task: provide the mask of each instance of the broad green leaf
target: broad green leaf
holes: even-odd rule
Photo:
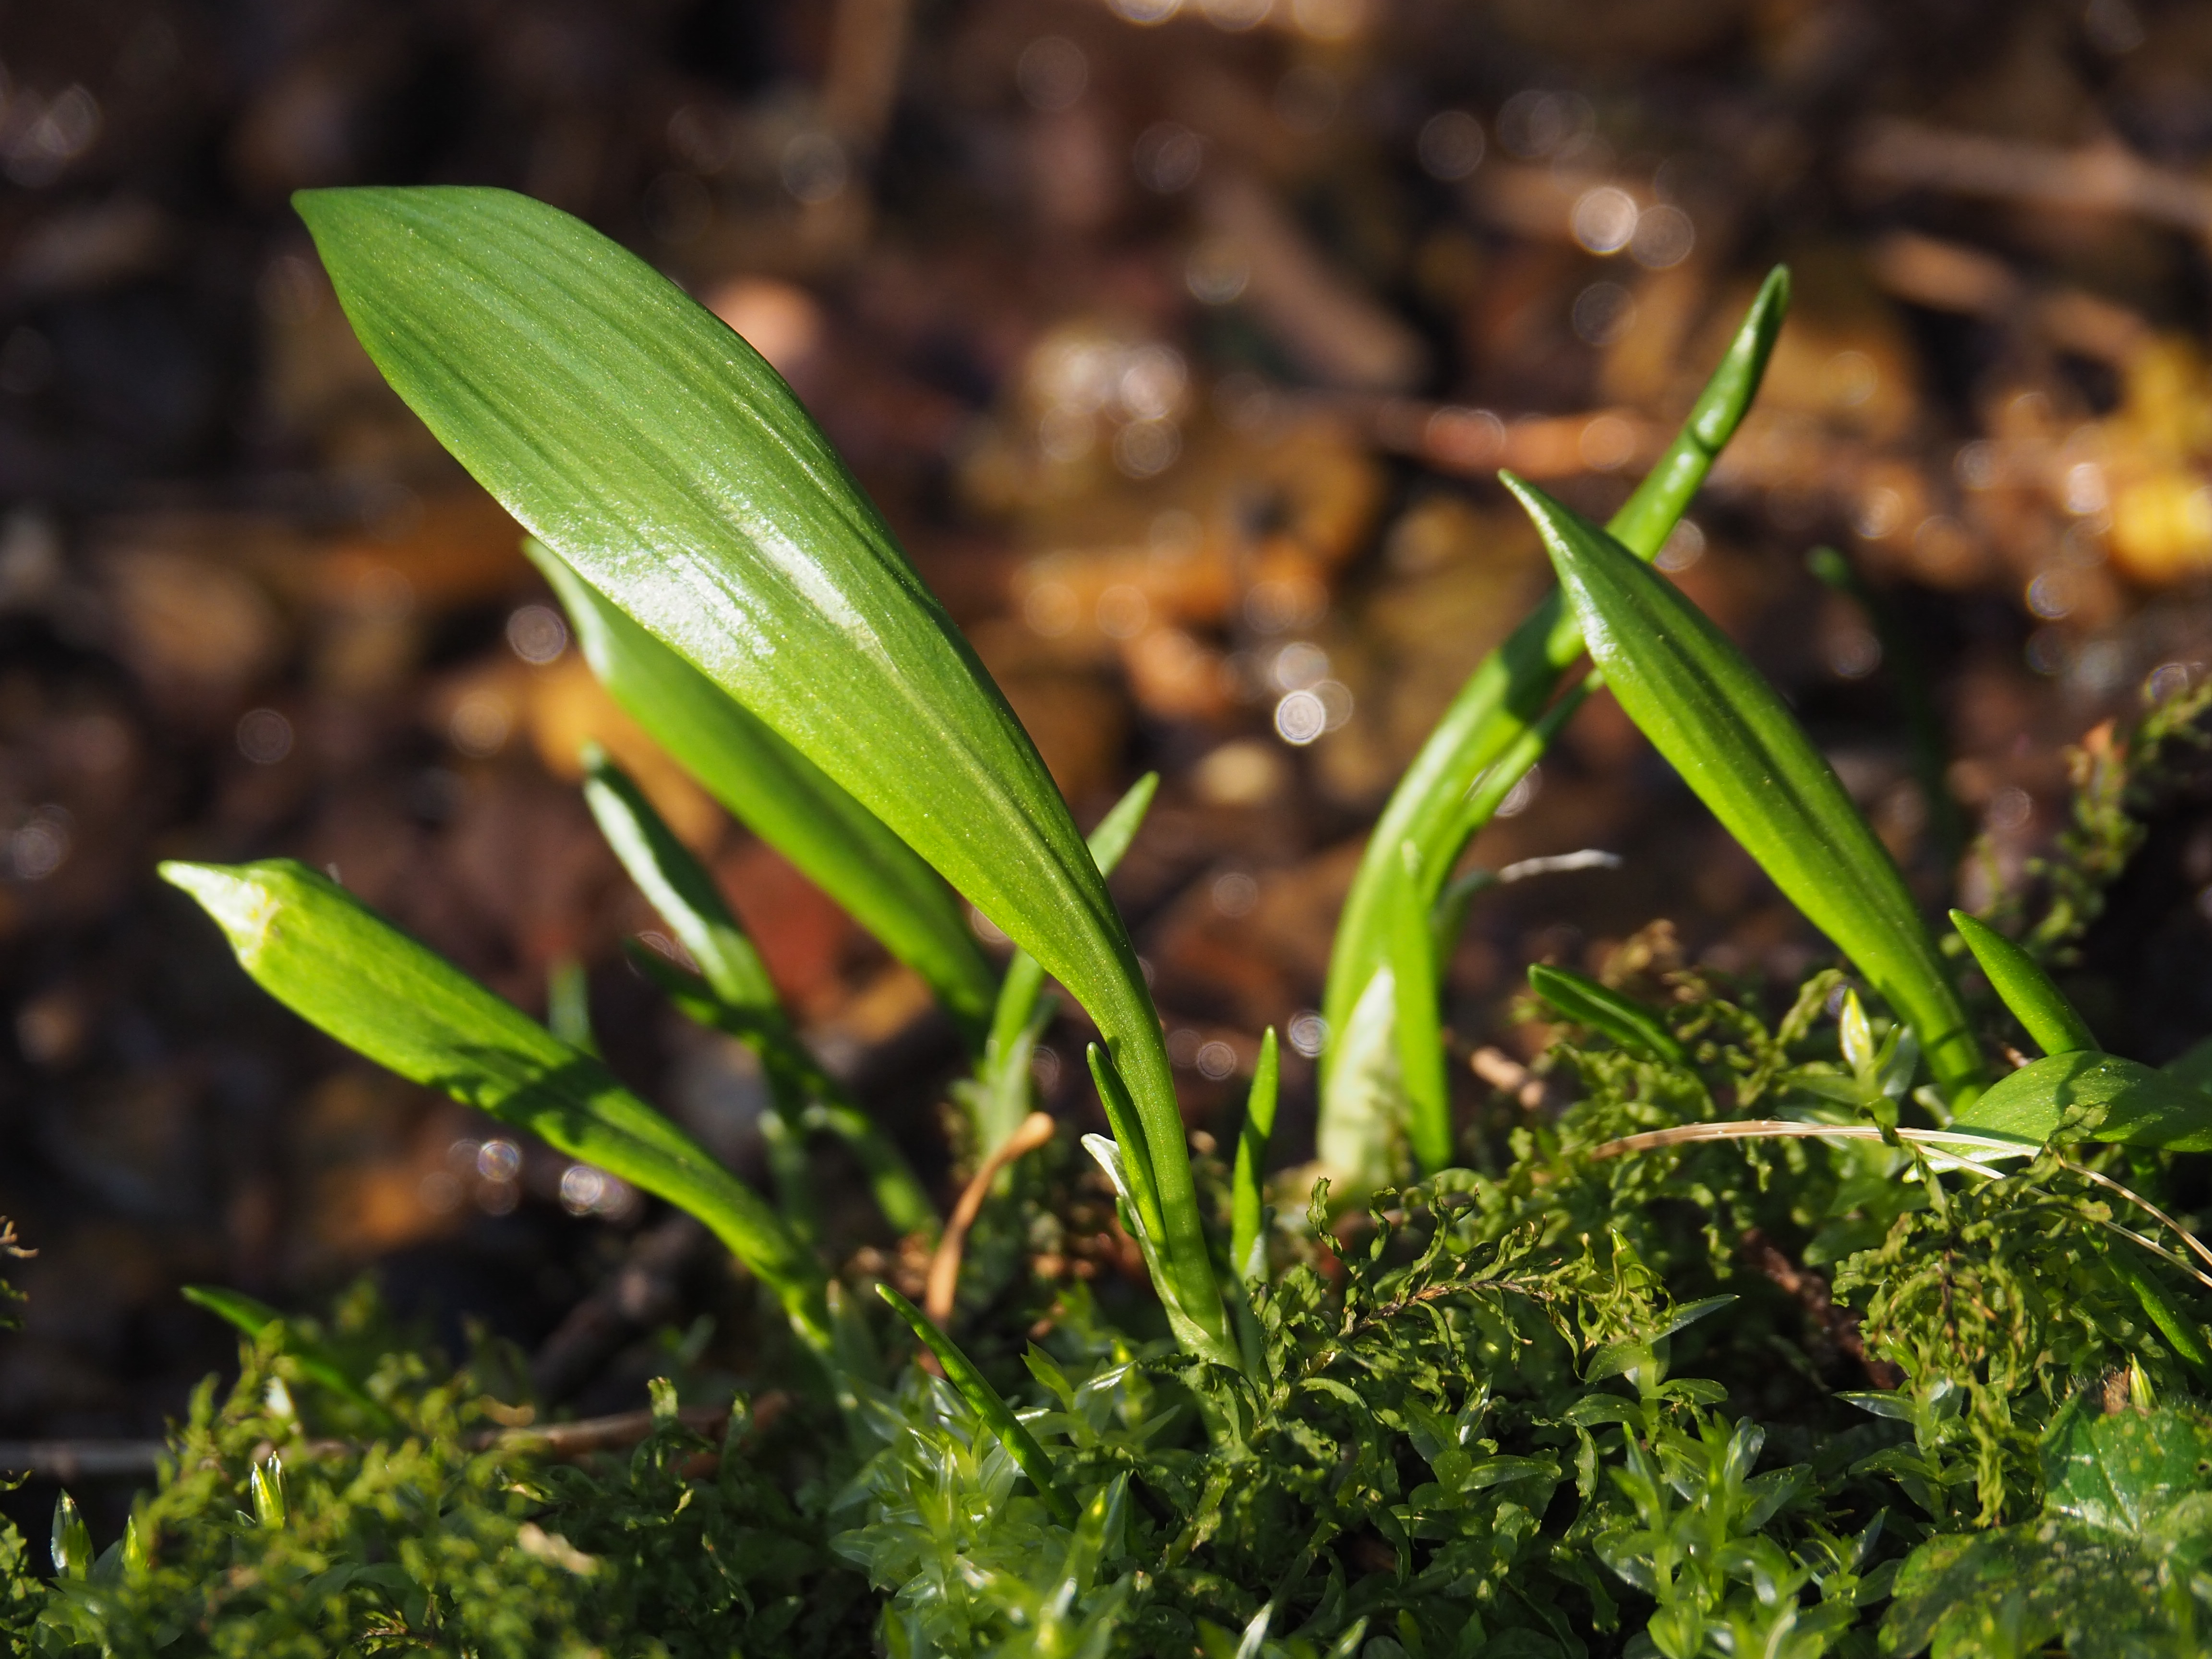
[[[2046,1496],[2041,1515],[2021,1525],[1932,1538],[1915,1550],[1899,1575],[1881,1632],[1884,1652],[1909,1657],[1933,1645],[1943,1659],[2020,1659],[2061,1639],[2072,1659],[2131,1659],[2201,1653],[2203,1632],[2212,1626],[2212,1482],[2203,1472],[2212,1460],[2212,1424],[2197,1413],[2170,1407],[2095,1415],[2077,1395],[2053,1422],[2042,1447]]]
[[[282,1351],[292,1358],[304,1376],[370,1413],[372,1417],[389,1425],[396,1420],[329,1352],[296,1332],[276,1309],[243,1293],[217,1286],[187,1285],[179,1292],[188,1301],[217,1316],[251,1339],[258,1339],[273,1325],[281,1328]]]
[[[1435,903],[1467,843],[1545,749],[1581,698],[1553,710],[1563,675],[1583,655],[1578,621],[1554,589],[1470,677],[1401,781],[1371,834],[1334,939],[1322,1010],[1334,1039],[1322,1058],[1318,1149],[1322,1162],[1350,1175],[1373,1170],[1395,1127],[1388,1115],[1400,1096],[1377,1084],[1388,1059],[1354,1044],[1355,1017],[1376,975],[1388,970],[1391,921],[1387,894],[1401,845],[1410,841],[1420,854],[1427,902]],[[1789,304],[1790,279],[1778,267],[1770,275],[1673,443],[1608,526],[1614,537],[1644,559],[1656,556],[1751,405]],[[1388,1046],[1392,1040],[1387,1024],[1367,1034]]]
[[[1680,1044],[1653,1011],[1591,978],[1572,970],[1540,963],[1530,965],[1528,979],[1537,994],[1570,1019],[1599,1031],[1626,1049],[1642,1052],[1677,1066],[1686,1063],[1686,1055]]]
[[[471,474],[560,559],[852,794],[1073,992],[1095,1021],[1129,1085],[1162,1203],[1168,1283],[1162,1284],[1226,1364],[1235,1356],[1200,1216],[1170,1064],[1132,943],[1064,802],[1006,700],[790,389],[742,339],[635,256],[558,210],[500,190],[431,187],[307,191],[295,198],[358,337],[393,387]]]
[[[1521,734],[1468,793],[1464,808],[1464,833],[1449,840],[1462,847],[1492,820],[1500,805],[1534,765],[1593,690],[1602,684],[1602,676],[1594,670],[1561,695],[1537,721]],[[1501,878],[1492,872],[1476,868],[1450,878],[1431,900],[1431,922],[1439,973],[1455,949],[1474,896]]]
[[[1954,1119],[1954,1128],[2007,1137],[2041,1146],[2065,1127],[2067,1139],[2090,1139],[2186,1152],[2212,1151],[2212,1097],[2140,1063],[2106,1054],[2084,1051],[2050,1054],[2000,1079]]]
[[[532,538],[525,547],[563,603],[585,657],[611,696],[720,803],[778,851],[924,979],[956,1022],[973,1037],[994,994],[993,975],[955,896],[934,872],[874,815],[687,661],[624,614],[544,545]]]
[[[1003,1398],[966,1355],[920,1310],[887,1285],[878,1285],[878,1293],[904,1320],[938,1360],[945,1376],[987,1426],[996,1435],[1014,1461],[1032,1482],[1060,1525],[1075,1527],[1079,1511],[1057,1480],[1048,1457],[1029,1429],[1018,1419]]]
[[[1030,1067],[1036,1044],[1050,1017],[1042,1006],[1043,969],[1030,952],[1017,949],[1006,967],[992,1018],[989,1036],[974,1079],[963,1087],[975,1116],[979,1149],[986,1157],[1011,1136],[1034,1106]],[[1095,827],[1086,842],[1102,877],[1110,875],[1136,836],[1158,792],[1159,775],[1149,772],[1139,778]]]
[[[192,895],[222,929],[243,969],[262,987],[310,1024],[387,1069],[516,1126],[696,1215],[779,1297],[802,1336],[822,1350],[829,1340],[821,1270],[763,1200],[661,1115],[622,1087],[606,1070],[366,908],[335,884],[293,860],[277,860],[228,867],[170,861],[160,866],[164,878]]]
[[[1262,1183],[1277,1108],[1279,1083],[1279,1053],[1276,1031],[1270,1026],[1264,1035],[1248,1099],[1232,1176],[1231,1268],[1248,1285],[1265,1283],[1267,1277],[1264,1234],[1265,1220]]]
[[[1370,976],[1344,1026],[1329,1025],[1325,1055],[1337,1058],[1322,1092],[1322,1108],[1317,1129],[1317,1152],[1346,1198],[1360,1195],[1392,1184],[1397,1178],[1406,1137],[1406,1094],[1395,1035],[1396,985],[1388,963]]]
[[[1509,474],[1504,479],[1534,518],[1595,660],[1629,717],[1793,902],[1854,962],[1899,1013],[1914,1025],[1936,1080],[1956,1098],[1970,1097],[1984,1078],[1980,1056],[1948,976],[1897,868],[1771,684],[1683,594],[1602,531]]]
[[[2048,1055],[2098,1050],[2100,1047],[2083,1019],[2027,951],[1965,911],[1954,908],[1948,915],[1997,994],[2031,1040]]]

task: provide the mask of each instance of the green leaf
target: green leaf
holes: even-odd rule
[[[301,1374],[364,1410],[386,1425],[397,1423],[389,1410],[377,1400],[320,1345],[312,1342],[294,1329],[278,1310],[243,1293],[217,1286],[189,1285],[180,1288],[184,1298],[223,1319],[250,1339],[258,1339],[273,1325],[280,1328],[282,1349],[298,1366]]]
[[[1416,1159],[1424,1175],[1433,1175],[1452,1164],[1453,1139],[1441,1018],[1439,976],[1419,853],[1410,841],[1401,847],[1401,869],[1393,890],[1389,965],[1393,988],[1393,1015],[1400,1078],[1407,1098],[1408,1134]]]
[[[584,963],[574,956],[564,956],[553,962],[547,974],[547,1026],[562,1040],[582,1052],[598,1057],[599,1049],[591,1023],[588,977]]]
[[[878,1285],[878,1294],[903,1318],[938,1360],[945,1376],[988,1428],[999,1437],[1014,1461],[1032,1482],[1060,1525],[1072,1528],[1077,1524],[1078,1507],[1058,1482],[1049,1460],[1030,1431],[1018,1419],[1003,1398],[963,1352],[920,1310],[887,1285]]]
[[[1278,1103],[1279,1077],[1279,1055],[1277,1035],[1272,1025],[1265,1031],[1248,1099],[1232,1175],[1231,1269],[1248,1285],[1263,1284],[1267,1277],[1264,1233],[1265,1219],[1262,1182]]]
[[[978,1144],[986,1157],[1011,1136],[1032,1108],[1030,1060],[1046,1020],[1040,1018],[1045,972],[1030,952],[1018,949],[1007,964],[970,1098],[975,1102]],[[1149,772],[1138,779],[1093,830],[1086,842],[1102,877],[1110,875],[1135,838],[1158,792],[1159,775]]]
[[[1144,1154],[1145,1139],[1136,1119],[1134,1105],[1109,1054],[1096,1042],[1086,1046],[1085,1057],[1115,1143],[1123,1150],[1122,1170],[1128,1182],[1128,1196],[1145,1237],[1158,1249],[1164,1229],[1154,1170]]]
[[[1625,711],[1788,897],[1849,957],[1917,1031],[1936,1080],[1956,1097],[1970,1097],[1983,1079],[1981,1059],[1948,975],[1895,865],[1853,806],[1842,785],[1764,678],[1680,592],[1601,530],[1516,477],[1504,479],[1534,518],[1595,660]]]
[[[50,1555],[57,1574],[63,1578],[82,1579],[88,1576],[94,1559],[88,1529],[76,1503],[65,1490],[58,1498],[50,1534]]]
[[[1096,1022],[1131,1089],[1164,1215],[1162,1288],[1224,1364],[1236,1358],[1201,1224],[1170,1067],[1133,945],[1065,804],[1006,700],[790,389],[741,338],[641,260],[557,209],[498,190],[433,187],[307,191],[295,198],[358,337],[393,387],[470,472],[560,559],[853,795],[1072,991]]]
[[[864,1179],[879,1211],[901,1236],[918,1233],[933,1238],[941,1228],[941,1219],[924,1183],[891,1137],[865,1111],[837,1090],[811,1102],[800,1115],[799,1126],[805,1132],[827,1133],[843,1144],[860,1167]]]
[[[994,977],[955,896],[920,857],[853,797],[684,659],[633,621],[534,538],[525,547],[565,605],[584,655],[612,697],[720,803],[770,845],[921,976],[957,1024],[973,1037],[994,994]]]
[[[760,1056],[773,1099],[784,1105],[788,1149],[769,1140],[780,1185],[787,1172],[793,1180],[811,1180],[801,1135],[826,1132],[844,1143],[859,1163],[878,1209],[900,1234],[936,1234],[942,1223],[926,1186],[889,1134],[852,1101],[782,1018],[780,1009],[763,1014],[730,1004],[717,995],[705,980],[637,941],[625,940],[623,951],[634,966],[688,1019],[738,1039]]]
[[[2184,1152],[2212,1151],[2212,1097],[2137,1062],[2099,1052],[2072,1052],[2048,1055],[2002,1079],[1954,1119],[1954,1127],[2043,1146],[2064,1127],[2067,1140],[2090,1139]]]
[[[2212,1552],[2212,1424],[2197,1413],[2170,1408],[2094,1415],[2077,1395],[2051,1424],[2042,1447],[2046,1494],[2042,1515],[2026,1524],[1972,1534],[1939,1535],[1917,1547],[1899,1573],[1881,1632],[1884,1652],[1911,1656],[1934,1644],[1945,1659],[2016,1659],[2060,1638],[2074,1659],[2128,1659],[2201,1652],[2198,1638],[2212,1619],[2212,1583],[2202,1569]]]
[[[1528,969],[1528,981],[1538,994],[1571,1020],[1600,1031],[1624,1048],[1651,1055],[1677,1066],[1686,1064],[1686,1052],[1655,1012],[1583,973],[1538,963]]]
[[[2206,1347],[2204,1327],[2176,1303],[2174,1299],[2129,1249],[2111,1249],[2106,1258],[2118,1277],[2126,1285],[2153,1325],[2203,1382],[2212,1381],[2212,1352]]]
[[[593,744],[583,754],[585,799],[603,835],[630,877],[699,965],[702,977],[716,996],[732,1006],[780,1025],[787,1023],[781,1000],[756,946],[730,909],[711,876],[668,827],[635,782]]]
[[[164,878],[192,895],[223,930],[242,968],[279,1001],[339,1042],[398,1074],[530,1132],[571,1156],[595,1165],[697,1216],[779,1297],[804,1339],[826,1351],[828,1331],[821,1270],[759,1196],[720,1166],[675,1125],[622,1087],[601,1064],[559,1041],[542,1026],[363,907],[334,883],[292,860],[275,860],[230,867],[169,861],[160,867]]]
[[[2018,1020],[2030,1039],[2048,1055],[2098,1050],[2101,1048],[2080,1015],[2027,951],[1966,912],[1954,908],[1949,913],[1950,919],[2002,1000]]]
[[[1393,1128],[1383,1117],[1395,1095],[1378,1085],[1378,1054],[1352,1041],[1364,1030],[1354,1018],[1377,975],[1387,971],[1393,927],[1388,895],[1402,844],[1411,841],[1421,857],[1426,902],[1435,903],[1467,843],[1540,753],[1576,704],[1553,713],[1553,700],[1565,672],[1583,654],[1579,624],[1556,589],[1476,668],[1405,774],[1376,825],[1349,892],[1333,945],[1322,1010],[1334,1039],[1322,1057],[1318,1150],[1322,1162],[1349,1174],[1376,1169],[1378,1145]],[[1608,527],[1642,559],[1655,557],[1751,405],[1788,307],[1790,283],[1785,269],[1771,271],[1676,438]],[[1388,1022],[1370,1019],[1364,1029],[1370,1042],[1391,1043]]]

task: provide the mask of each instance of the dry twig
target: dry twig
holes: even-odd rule
[[[1014,1160],[1048,1144],[1053,1137],[1056,1122],[1048,1113],[1032,1112],[980,1165],[962,1194],[932,1258],[927,1282],[925,1312],[941,1327],[950,1319],[953,1309],[965,1239],[999,1172]]]

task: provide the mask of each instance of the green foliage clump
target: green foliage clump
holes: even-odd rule
[[[828,1555],[819,1523],[782,1495],[774,1457],[751,1454],[756,1422],[740,1403],[719,1447],[683,1425],[671,1387],[656,1385],[653,1430],[632,1452],[592,1470],[550,1462],[526,1432],[496,1431],[471,1371],[436,1378],[414,1352],[388,1354],[368,1382],[398,1431],[368,1443],[310,1437],[294,1403],[277,1334],[245,1349],[242,1375],[220,1401],[210,1378],[174,1432],[156,1490],[137,1501],[124,1535],[97,1555],[68,1500],[57,1516],[52,1579],[31,1576],[12,1528],[0,1541],[17,1651],[40,1656],[290,1656],[417,1652],[505,1659],[547,1655],[702,1656],[761,1650],[798,1656],[846,1653],[865,1640],[864,1585]]]
[[[270,993],[359,1052],[602,1167],[702,1220],[779,1306],[795,1342],[752,1346],[779,1409],[736,1407],[719,1448],[693,1435],[665,1385],[637,1451],[565,1465],[556,1434],[500,1431],[486,1375],[345,1352],[225,1291],[198,1298],[256,1336],[242,1381],[220,1410],[203,1390],[157,1490],[104,1556],[65,1505],[52,1582],[10,1581],[35,1652],[837,1653],[1110,1659],[1528,1659],[2025,1654],[2052,1639],[2186,1642],[2211,1491],[2186,1393],[2212,1380],[2194,1239],[2166,1212],[2179,1158],[2212,1150],[2212,1098],[2198,1074],[2108,1055],[2045,972],[2136,845],[2138,807],[2206,703],[2161,704],[2130,743],[2092,742],[2040,923],[1958,924],[1994,989],[2046,1056],[1991,1085],[1988,1056],[1915,896],[1781,696],[1649,562],[1747,410],[1788,303],[1787,273],[1770,276],[1678,434],[1607,529],[1504,475],[1536,523],[1561,585],[1472,676],[1386,807],[1350,891],[1330,969],[1317,1140],[1342,1190],[1314,1189],[1303,1229],[1270,1221],[1262,1184],[1277,1073],[1262,1059],[1232,1171],[1190,1153],[1156,1007],[1104,878],[1144,818],[1149,781],[1085,839],[1006,703],[787,387],[737,337],[642,263],[556,210],[496,191],[375,190],[307,194],[301,205],[370,355],[444,443],[526,526],[598,672],[650,732],[928,981],[968,1046],[962,1200],[943,1217],[886,1134],[809,1056],[715,883],[616,768],[591,757],[588,792],[609,842],[700,969],[635,958],[679,1009],[754,1046],[769,1078],[774,1196],[757,1192],[604,1068],[574,999],[542,1026],[300,865],[167,865]],[[1519,1090],[1462,1130],[1452,1116],[1441,971],[1484,872],[1456,870],[1471,839],[1598,684],[1853,968],[1818,974],[1772,1022],[1747,988],[1643,954],[1611,983],[1544,965],[1534,987],[1568,1022],[1533,1110]],[[1033,1283],[1028,1250],[1073,1228],[1029,1073],[1053,977],[1098,1032],[1086,1058],[1111,1134],[1083,1138],[1110,1192],[1089,1233],[1138,1262],[1153,1297],[1113,1316],[1082,1286]],[[840,1265],[811,1197],[809,1135],[841,1140],[890,1225],[933,1259],[922,1309],[888,1295],[930,1361],[885,1382],[863,1273]],[[996,982],[961,922],[965,900],[1020,946]],[[331,1411],[322,1440],[301,1425],[295,1389]]]

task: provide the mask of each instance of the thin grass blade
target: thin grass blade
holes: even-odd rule
[[[1787,896],[1844,951],[1917,1032],[1937,1082],[1962,1105],[1983,1083],[1982,1060],[1947,972],[1896,866],[1771,686],[1692,604],[1603,531],[1509,474],[1504,480],[1534,518],[1597,663],[1625,711]]]
[[[591,1018],[588,977],[585,964],[574,956],[565,956],[556,960],[547,974],[547,1025],[558,1038],[586,1054],[599,1057],[599,1048]]]
[[[688,950],[715,996],[769,1023],[786,1024],[785,1011],[758,951],[729,908],[710,874],[667,825],[635,781],[595,744],[584,752],[584,796],[604,837],[636,885]]]
[[[1686,1063],[1686,1054],[1681,1045],[1653,1011],[1595,980],[1571,969],[1540,963],[1530,965],[1528,976],[1532,988],[1567,1018],[1601,1032],[1623,1048],[1645,1054],[1678,1066]]]
[[[895,1142],[822,1066],[776,1010],[765,1016],[733,1005],[719,997],[704,979],[637,941],[625,940],[623,949],[631,963],[688,1019],[744,1042],[761,1060],[773,1099],[791,1103],[787,1128],[795,1134],[826,1133],[843,1142],[860,1165],[878,1208],[900,1233],[936,1234],[942,1222],[926,1185]],[[793,1180],[811,1180],[811,1168],[796,1155],[804,1146],[795,1146],[788,1170]]]
[[[241,966],[260,986],[312,1024],[389,1070],[517,1127],[696,1215],[778,1296],[804,1340],[826,1351],[828,1331],[821,1269],[763,1200],[665,1117],[624,1089],[599,1062],[562,1042],[544,1028],[367,909],[334,883],[289,860],[231,866],[169,862],[160,866],[164,878],[193,896],[223,930]]]
[[[1129,1094],[1106,1051],[1098,1043],[1087,1044],[1085,1058],[1115,1142],[1123,1151],[1123,1170],[1128,1183],[1130,1200],[1146,1236],[1157,1249],[1160,1245],[1164,1229],[1154,1171],[1143,1155],[1145,1142]],[[1130,1156],[1133,1145],[1138,1155]]]
[[[282,1350],[293,1359],[305,1376],[364,1410],[383,1425],[394,1425],[397,1419],[325,1349],[295,1331],[278,1310],[244,1293],[218,1286],[188,1285],[180,1289],[185,1299],[224,1320],[250,1339],[258,1339],[273,1325],[282,1328]]]

